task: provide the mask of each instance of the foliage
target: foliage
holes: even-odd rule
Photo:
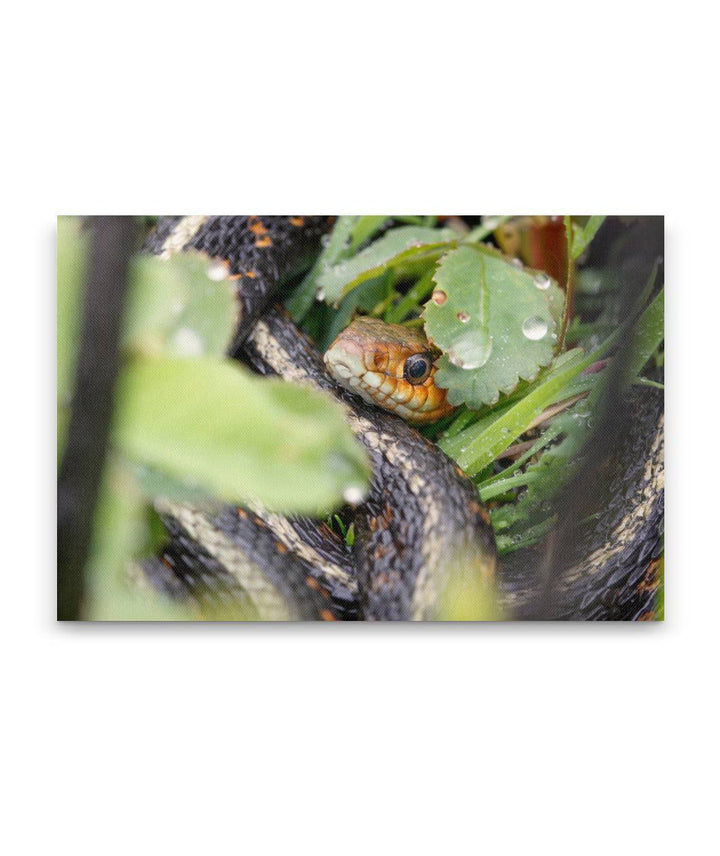
[[[541,367],[549,364],[553,356],[562,306],[562,292],[545,272],[517,268],[496,251],[483,246],[468,245],[449,252],[442,258],[434,275],[436,289],[424,312],[425,327],[428,335],[444,352],[438,363],[437,382],[448,389],[448,400],[454,404],[465,403],[471,410],[497,403],[500,393],[508,394],[514,391],[520,379],[531,381],[536,378]]]
[[[366,280],[378,274],[388,267],[397,267],[404,262],[435,255],[439,252],[446,249],[456,236],[450,229],[435,229],[412,226],[402,226],[391,230],[349,260],[324,267],[317,279],[318,288],[328,303],[334,304],[354,287]]]
[[[501,554],[540,541],[555,523],[553,500],[575,471],[606,381],[603,370],[587,374],[589,366],[602,366],[619,340],[633,330],[626,382],[657,385],[662,358],[663,295],[654,293],[653,273],[632,317],[621,317],[622,286],[610,268],[586,267],[583,263],[605,217],[565,218],[575,306],[564,343],[560,342],[566,304],[564,291],[545,271],[531,269],[487,243],[507,216],[462,224],[457,218],[372,216],[340,216],[309,270],[286,290],[286,306],[323,349],[359,313],[410,326],[421,326],[442,352],[437,378],[458,410],[440,424],[422,429],[471,476],[490,510]],[[160,493],[182,498],[212,495],[237,503],[254,497],[272,508],[320,515],[339,507],[348,488],[366,489],[369,473],[366,456],[350,434],[335,403],[312,391],[258,378],[223,357],[235,321],[231,284],[209,278],[207,260],[185,254],[168,262],[137,255],[132,264],[131,289],[122,338],[124,361],[118,392],[111,454],[104,484],[91,560],[93,585],[90,614],[99,617],[179,617],[177,609],[145,597],[143,610],[124,583],[125,563],[117,558],[147,553],[153,536],[147,501]],[[88,240],[77,219],[61,218],[58,223],[58,440],[60,448],[71,394]],[[355,532],[336,514],[326,518],[351,543]],[[463,618],[463,598],[449,612]]]
[[[586,370],[608,356],[621,338],[633,333],[633,346],[628,363],[627,383],[658,383],[640,375],[648,360],[658,363],[663,333],[662,292],[646,305],[654,286],[654,272],[637,306],[643,317],[621,318],[619,295],[620,284],[610,269],[579,269],[575,277],[579,310],[572,319],[567,341],[558,352],[557,333],[565,309],[563,291],[545,272],[526,268],[483,243],[506,218],[488,218],[464,234],[457,232],[443,243],[436,243],[432,233],[423,234],[425,242],[410,259],[386,250],[404,247],[402,228],[390,229],[354,257],[347,251],[342,254],[343,264],[332,264],[333,273],[315,281],[333,285],[329,299],[345,295],[333,308],[316,303],[303,319],[311,330],[314,317],[322,318],[324,346],[359,311],[396,323],[418,324],[422,321],[429,336],[442,349],[437,380],[448,388],[450,401],[461,405],[455,415],[437,427],[423,430],[475,480],[481,498],[489,503],[500,551],[504,554],[543,539],[554,523],[553,500],[577,467],[606,378],[602,371],[587,375]],[[605,217],[565,218],[569,259],[582,262]],[[526,318],[537,318],[536,329],[546,328],[539,340],[523,335],[521,326]],[[508,449],[520,441],[524,451],[501,464]],[[336,228],[351,233],[351,224],[339,222]],[[336,244],[334,234],[327,247]]]
[[[81,308],[87,271],[88,237],[80,230],[80,222],[77,218],[59,217],[58,223],[57,266],[58,283],[57,302],[57,453],[59,462],[64,445],[72,393],[73,376],[80,334]]]
[[[257,499],[270,509],[311,513],[342,504],[343,492],[352,487],[361,494],[369,480],[368,460],[339,413],[335,402],[318,392],[280,381],[255,377],[227,359],[161,357],[135,359],[127,365],[119,388],[115,438],[118,446],[129,458],[207,490],[208,494],[232,502]]]
[[[105,491],[99,507],[115,509],[106,525],[108,532],[125,532],[123,522],[135,505],[127,498],[138,493],[218,496],[233,503],[257,499],[278,510],[321,514],[340,505],[347,490],[358,496],[368,487],[370,470],[366,454],[346,425],[339,405],[320,393],[257,377],[222,356],[234,324],[234,305],[227,281],[214,281],[215,271],[206,260],[184,255],[165,261],[137,256],[131,267],[130,295],[122,337],[124,359],[117,390],[111,457],[115,478],[105,478]],[[58,218],[58,455],[60,460],[77,352],[89,237],[77,218]],[[122,581],[116,576],[118,602],[124,598]],[[127,491],[128,478],[135,487]],[[118,492],[126,498],[116,502]],[[137,554],[130,548],[124,556]]]

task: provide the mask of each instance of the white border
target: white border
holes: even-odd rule
[[[656,4],[607,2],[589,9],[573,3],[434,4],[236,4],[127,3],[107,10],[86,2],[17,10],[2,65],[6,84],[4,259],[5,472],[2,629],[6,681],[2,708],[9,852],[134,853],[449,853],[482,850],[503,853],[709,852],[710,808],[717,766],[717,516],[716,417],[702,405],[712,400],[718,361],[716,55],[713,28],[693,1],[667,14]],[[667,622],[660,626],[329,627],[57,626],[54,613],[54,216],[58,213],[154,213],[209,210],[231,212],[536,212],[666,213],[667,217],[668,477]]]

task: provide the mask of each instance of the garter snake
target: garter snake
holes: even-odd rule
[[[193,248],[226,265],[228,277],[237,283],[237,323],[231,354],[257,372],[323,390],[341,402],[347,422],[370,456],[374,475],[369,496],[354,509],[354,543],[352,549],[324,523],[307,518],[275,514],[257,506],[199,505],[159,499],[156,505],[171,537],[160,556],[143,564],[150,582],[175,597],[196,602],[211,615],[228,614],[263,620],[408,620],[427,620],[452,616],[456,599],[463,600],[463,617],[476,618],[486,616],[489,593],[495,593],[504,617],[599,618],[645,618],[652,610],[662,519],[662,412],[648,407],[630,440],[630,457],[641,465],[622,481],[622,514],[612,500],[576,562],[568,555],[553,581],[552,608],[538,615],[534,607],[546,582],[538,557],[498,565],[490,517],[474,485],[454,463],[399,416],[378,407],[391,405],[399,414],[418,425],[451,411],[443,392],[433,384],[435,352],[420,335],[360,318],[341,335],[323,358],[280,308],[267,306],[283,274],[329,228],[329,217],[200,217],[163,218],[148,243],[149,251],[164,255]]]

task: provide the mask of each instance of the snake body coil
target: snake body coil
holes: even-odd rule
[[[192,247],[227,265],[228,276],[237,282],[238,316],[232,354],[258,372],[327,391],[341,402],[348,424],[369,453],[374,473],[369,497],[354,510],[355,539],[352,550],[326,525],[307,518],[278,515],[259,507],[235,507],[217,504],[199,505],[160,500],[156,504],[172,538],[160,557],[144,564],[151,582],[174,596],[197,601],[214,616],[231,615],[266,620],[301,619],[425,620],[453,615],[457,599],[463,602],[463,617],[478,618],[486,614],[488,593],[496,590],[506,617],[629,618],[644,616],[650,609],[656,581],[648,571],[658,552],[662,511],[662,424],[656,417],[654,428],[643,427],[638,436],[651,440],[641,459],[642,469],[614,521],[598,523],[595,540],[586,542],[584,559],[563,561],[563,569],[552,577],[549,607],[547,600],[548,584],[541,561],[502,564],[496,580],[496,553],[490,520],[473,484],[445,454],[396,415],[377,409],[335,383],[312,344],[280,309],[266,307],[280,280],[329,227],[328,218],[276,217],[186,217],[163,219],[149,242],[150,251],[166,255]]]

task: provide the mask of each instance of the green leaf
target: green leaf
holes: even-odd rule
[[[351,321],[356,310],[360,309],[366,312],[371,312],[375,306],[386,297],[388,274],[386,273],[378,277],[366,280],[342,299],[332,319],[328,325],[326,331],[318,343],[323,351],[327,349],[336,337]]]
[[[635,329],[627,365],[628,377],[632,379],[639,375],[647,362],[657,349],[664,339],[664,288],[657,295],[649,306],[644,311]]]
[[[438,254],[443,250],[455,245],[458,236],[452,229],[436,229],[417,226],[404,226],[390,230],[378,240],[352,258],[327,267],[318,275],[317,284],[327,303],[334,304],[354,287],[365,280],[378,275],[388,265],[395,266],[410,259]]]
[[[536,378],[541,367],[549,364],[553,357],[563,293],[554,281],[544,273],[518,268],[497,252],[483,246],[463,246],[448,253],[439,264],[435,274],[436,289],[424,312],[427,335],[445,352],[438,362],[436,383],[448,389],[448,400],[455,405],[466,403],[470,409],[497,403],[501,392],[509,395],[522,379],[530,381]]]
[[[579,466],[580,454],[590,435],[592,416],[607,388],[607,376],[601,374],[581,379],[594,384],[589,397],[552,419],[538,442],[533,447],[534,452],[560,435],[561,440],[545,450],[538,461],[528,465],[524,473],[516,479],[517,485],[527,485],[527,489],[516,503],[496,509],[493,513],[493,524],[497,531],[509,535],[502,541],[501,552],[506,553],[531,543],[544,535],[551,522],[553,498],[570,479]],[[633,335],[627,367],[627,380],[632,380],[643,367],[663,338],[663,293],[660,292],[635,324],[623,328],[625,335]],[[495,481],[488,478],[485,489],[479,490],[484,500],[492,498],[503,483],[502,479]],[[564,388],[563,393],[569,392],[578,381],[573,381]],[[512,487],[511,479],[505,478],[503,486]],[[513,472],[521,465],[517,460],[512,467]],[[537,530],[531,539],[528,534],[531,530]]]
[[[134,359],[119,383],[115,440],[127,457],[202,489],[231,503],[256,499],[273,510],[313,513],[341,504],[345,491],[365,492],[370,472],[366,455],[346,425],[339,404],[319,392],[280,381],[257,378],[229,360],[149,357]]]
[[[124,349],[140,353],[169,353],[181,356],[197,356],[205,354],[223,355],[230,341],[236,322],[236,309],[233,283],[226,279],[214,280],[209,275],[219,266],[210,264],[204,255],[193,253],[182,253],[165,260],[154,256],[140,255],[133,258],[130,273],[130,292],[123,327],[122,345]]]
[[[484,241],[488,237],[502,225],[510,219],[510,216],[499,216],[497,217],[489,216],[483,218],[481,224],[471,231],[464,239],[464,243],[471,243]]]
[[[570,243],[570,255],[573,260],[577,259],[586,249],[589,245],[606,218],[605,216],[591,216],[583,227],[572,222],[572,239]]]
[[[317,298],[319,286],[318,279],[322,273],[342,259],[349,257],[361,245],[373,235],[389,219],[384,216],[353,216],[339,216],[332,231],[324,241],[324,246],[311,269],[300,284],[285,302],[285,306],[295,321],[299,324],[308,312]]]
[[[583,357],[575,351],[573,358],[563,360],[557,370],[552,372],[518,401],[493,412],[483,419],[450,438],[442,440],[437,444],[471,476],[477,475],[526,431],[533,421],[566,390],[568,384],[612,346],[621,333],[619,329],[593,352]]]
[[[87,270],[89,237],[83,232],[81,218],[60,216],[57,221],[57,382],[58,460],[63,450],[69,415],[69,408],[73,390],[82,316],[82,303]]]
[[[189,608],[177,603],[146,585],[133,581],[132,560],[141,555],[147,556],[149,549],[148,507],[131,474],[112,456],[105,468],[96,512],[87,571],[87,592],[84,605],[84,617],[91,620],[154,621],[189,620],[197,617]]]
[[[348,255],[353,255],[359,247],[372,237],[389,219],[387,215],[371,215],[369,216],[360,216],[356,218],[356,222],[352,230],[351,237],[348,249]]]

